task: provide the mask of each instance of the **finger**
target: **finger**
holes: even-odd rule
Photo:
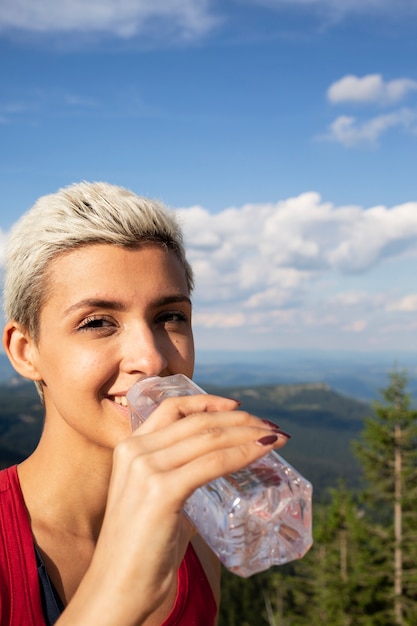
[[[180,440],[167,450],[166,448],[150,454],[150,462],[154,470],[163,472],[170,471],[189,464],[195,460],[206,456],[235,448],[246,450],[245,446],[249,447],[251,456],[253,453],[257,459],[271,449],[279,448],[286,443],[286,437],[268,429],[256,427],[232,427],[225,428],[212,428],[199,432],[185,440]],[[255,444],[257,450],[251,450]],[[252,462],[247,460],[245,464]]]
[[[126,466],[138,459],[143,463],[146,473],[165,472],[188,463],[194,459],[214,451],[255,442],[259,445],[271,444],[275,447],[280,447],[286,442],[287,438],[283,432],[276,429],[272,429],[258,418],[242,412],[223,412],[219,414],[198,414],[170,425],[162,430],[139,437],[132,437],[119,444],[115,452],[115,458]]]
[[[133,435],[118,443],[114,451],[114,467],[118,471],[112,475],[113,483],[122,489],[124,481],[126,481],[130,465],[137,459],[153,453],[159,453],[164,463],[175,457],[175,451],[174,446],[179,443],[186,442],[189,452],[197,451],[193,443],[189,443],[191,438],[201,436],[205,433],[211,433],[213,444],[219,433],[227,428],[239,427],[254,428],[258,429],[256,433],[251,432],[250,439],[254,441],[271,433],[271,429],[263,422],[248,413],[240,411],[227,411],[229,412],[202,413],[193,414],[186,419],[180,419],[169,424],[164,428],[147,432],[145,428],[146,424],[138,429]],[[223,441],[223,445],[233,445],[230,432],[228,442]],[[170,468],[164,465],[164,471]],[[247,436],[249,431],[245,430]],[[153,459],[148,457],[148,461]]]
[[[173,397],[165,399],[139,427],[135,432],[138,434],[143,434],[161,429],[174,422],[195,413],[211,412],[230,411],[236,410],[239,406],[239,401],[233,399],[207,394],[197,394],[199,395]]]
[[[137,433],[120,442],[116,447],[114,453],[114,468],[111,481],[116,490],[123,490],[129,477],[130,467],[133,463],[139,467],[143,475],[150,476],[158,472],[164,473],[210,451],[242,444],[246,442],[255,442],[275,434],[279,437],[273,443],[273,447],[277,449],[286,443],[288,437],[273,424],[261,420],[246,412],[240,411],[192,414],[186,419],[180,419],[161,429],[144,434],[141,427]],[[262,455],[261,449],[258,454]]]
[[[208,447],[208,451],[192,457],[186,452],[182,459],[182,464],[176,457],[175,468],[169,460],[165,460],[166,471],[151,472],[145,479],[148,490],[156,499],[164,497],[170,501],[175,511],[179,511],[192,493],[198,488],[216,479],[238,471],[257,460],[273,449],[276,442],[265,445],[260,445],[255,441],[251,440],[241,444],[221,449]],[[143,467],[138,464],[132,464],[129,474],[129,484],[139,484],[135,481],[144,481]],[[156,456],[151,461],[154,463]]]
[[[142,449],[145,452],[161,449],[167,449],[177,442],[181,442],[206,431],[216,433],[231,427],[251,427],[263,430],[267,432],[277,432],[277,428],[273,425],[258,418],[245,411],[227,411],[207,412],[200,412],[190,413],[186,419],[177,419],[167,424],[164,428],[152,429],[151,430],[145,429],[146,424],[137,429],[129,439],[135,439],[140,442],[138,445],[138,450]]]

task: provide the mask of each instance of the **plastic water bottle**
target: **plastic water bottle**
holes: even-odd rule
[[[304,478],[275,451],[271,452],[243,469],[215,480],[195,491],[185,503],[184,510],[203,538],[229,570],[242,577],[247,577],[275,565],[279,565],[302,557],[312,545],[312,484]],[[132,430],[136,429],[166,397],[206,393],[183,374],[164,377],[149,377],[136,382],[126,394],[131,416]]]

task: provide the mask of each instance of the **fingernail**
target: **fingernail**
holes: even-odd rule
[[[279,432],[279,426],[275,423],[267,419],[262,419],[261,421],[269,427],[275,432]]]
[[[278,429],[274,432],[276,432],[280,435],[283,436],[288,439],[291,439],[291,435],[288,433],[280,429]]]
[[[263,437],[258,440],[257,441],[258,444],[264,446],[270,445],[276,442],[278,438],[278,436],[274,434],[272,435],[268,435]]]
[[[240,400],[239,400],[235,398],[229,397],[230,398],[226,398],[233,401],[237,403],[239,407],[242,403]]]
[[[266,425],[273,430],[273,432],[285,437],[285,438],[290,439],[291,439],[291,435],[288,433],[282,430],[278,425],[271,421],[266,419],[262,419],[261,421]]]

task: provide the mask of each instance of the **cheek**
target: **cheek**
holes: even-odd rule
[[[104,383],[108,382],[109,378],[113,377],[117,366],[117,361],[115,358],[115,350],[111,351],[104,351],[99,354],[95,353],[86,353],[78,355],[72,368],[72,379],[79,389],[99,390]]]
[[[94,372],[98,375],[110,365],[110,355],[105,354],[101,355],[84,353],[80,352],[77,356],[75,360],[74,375],[82,380],[85,377],[89,377],[94,376]]]
[[[174,355],[176,368],[186,375],[191,378],[193,373],[194,367],[194,345],[192,340],[187,339],[186,341],[180,340],[174,341],[173,346],[175,351]]]
[[[96,351],[87,351],[84,349],[65,350],[65,346],[61,346],[62,351],[57,359],[56,353],[60,348],[55,349],[55,357],[49,358],[47,370],[45,373],[45,381],[47,385],[50,379],[51,385],[54,380],[61,388],[66,387],[69,392],[81,391],[86,388],[98,387],[110,370],[112,361],[111,354],[103,354],[99,355]]]

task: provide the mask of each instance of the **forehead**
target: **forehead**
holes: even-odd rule
[[[181,293],[188,294],[185,269],[174,252],[161,245],[152,243],[132,249],[108,244],[95,244],[79,247],[56,256],[50,264],[46,277],[46,298],[44,304],[58,296],[62,298],[78,297],[82,291],[90,293],[104,291],[127,293],[137,296],[151,290],[161,289]]]

